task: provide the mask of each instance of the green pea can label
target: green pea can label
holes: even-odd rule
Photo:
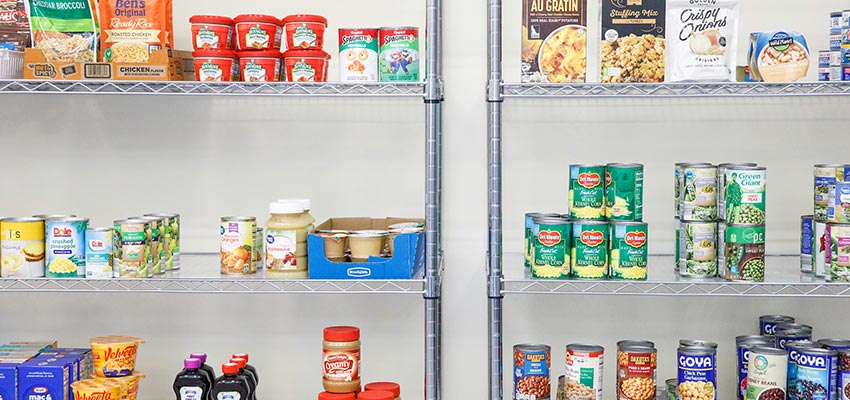
[[[825,277],[827,281],[838,282],[850,282],[850,224],[827,223],[825,229],[825,241],[828,247],[826,254],[826,268]]]
[[[609,164],[606,168],[605,178],[606,204],[605,212],[607,219],[619,221],[642,221],[643,205],[643,190],[644,166],[640,164]]]
[[[577,221],[573,223],[572,232],[572,248],[571,252],[572,268],[572,277],[580,279],[608,279],[608,250],[609,228],[607,222],[591,221],[579,222]]]
[[[717,222],[691,221],[682,221],[679,242],[679,275],[688,277],[703,278],[716,277],[718,272],[717,253]]]
[[[713,166],[708,166],[701,164],[689,164],[682,166],[683,177],[681,180],[682,185],[680,189],[681,203],[680,209],[681,213],[680,218],[683,220],[696,221],[715,221],[717,218],[717,168]]]
[[[605,187],[604,183],[605,171],[605,166],[599,165],[570,165],[570,172],[569,205],[571,219],[576,220],[603,220],[605,216]]]
[[[722,189],[724,194],[722,203],[719,212],[722,218],[726,220],[728,224],[765,224],[766,167],[744,167],[742,168],[729,168],[724,171],[725,177],[723,181],[725,185]]]
[[[647,280],[648,251],[648,239],[647,224],[640,222],[613,222],[610,226],[609,255],[609,274],[611,279],[626,280]]]
[[[561,279],[569,277],[570,271],[570,222],[560,218],[536,217],[535,222],[535,239],[533,253],[532,276],[536,278]]]
[[[732,281],[744,281],[763,282],[765,271],[765,228],[764,224],[752,225],[740,225],[728,224],[725,231],[725,245],[721,250],[725,255],[727,270],[725,278]]]

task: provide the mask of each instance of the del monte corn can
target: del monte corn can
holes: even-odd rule
[[[640,222],[612,222],[610,226],[609,255],[610,279],[647,280],[648,245],[647,224]]]
[[[697,164],[687,164],[682,166],[682,171],[683,175],[681,181],[680,193],[681,199],[681,220],[700,221],[713,221],[717,219],[717,168],[711,165]]]
[[[605,166],[599,165],[570,165],[570,172],[569,205],[571,219],[576,220],[603,220],[605,215],[605,188],[604,184],[605,170]]]
[[[730,224],[763,224],[765,220],[766,174],[766,167],[736,167],[725,169],[723,182],[725,186],[720,188],[724,194],[724,204],[721,208],[724,213],[720,215]]]
[[[535,239],[533,247],[532,277],[539,278],[560,279],[570,277],[570,222],[563,218],[545,217],[535,217],[534,221],[535,227],[534,235]]]
[[[536,240],[532,233],[535,225],[534,220],[535,217],[549,217],[560,218],[561,214],[544,213],[534,212],[525,214],[525,239],[524,243],[525,257],[525,267],[531,267],[533,254],[533,249],[535,241]]]
[[[581,279],[608,279],[608,250],[609,228],[608,223],[600,221],[574,221],[572,227],[572,248],[571,252],[572,272],[571,277]]]
[[[642,221],[643,205],[643,192],[644,166],[640,164],[607,164],[605,176],[606,204],[605,213],[608,220],[631,221]]]

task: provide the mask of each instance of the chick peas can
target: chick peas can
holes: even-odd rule
[[[640,164],[607,164],[605,175],[605,197],[606,201],[605,214],[608,220],[625,221],[642,221],[643,205],[643,192],[644,166]]]
[[[564,279],[570,276],[570,230],[571,226],[570,222],[562,218],[548,217],[535,217],[534,222],[534,230],[532,276],[536,278]]]
[[[97,279],[108,279],[113,277],[113,228],[88,228],[85,233],[86,253],[86,278]]]
[[[0,221],[0,277],[7,278],[28,278],[45,276],[45,248],[44,243],[45,235],[44,220],[39,218],[5,218]]]
[[[62,218],[58,219],[48,219],[45,223],[45,229],[46,267],[45,276],[51,278],[68,278],[85,277],[86,250],[85,241],[85,234],[89,220],[84,218]]]
[[[378,81],[378,30],[369,28],[356,29],[350,28],[339,28],[339,40],[340,52],[339,50],[340,69],[339,73],[340,81],[363,82],[374,82]]]
[[[609,275],[611,279],[634,280],[647,280],[648,249],[648,239],[647,224],[642,222],[612,222],[610,226],[609,255]]]
[[[725,253],[726,267],[726,279],[732,281],[747,281],[760,282],[764,281],[765,267],[765,225],[732,225],[726,226],[725,234],[724,247],[718,250]]]
[[[220,234],[221,274],[251,274],[256,273],[256,264],[253,263],[253,248],[255,245],[254,237],[256,225],[256,217],[221,217]]]
[[[681,184],[680,189],[681,203],[680,208],[680,216],[682,220],[703,221],[713,221],[718,218],[717,211],[717,168],[711,165],[699,164],[687,164],[682,166],[682,175],[680,179]]]
[[[571,256],[572,270],[571,277],[579,279],[608,279],[608,251],[609,229],[608,223],[600,221],[574,221],[572,227],[572,245]]]
[[[605,170],[605,166],[599,165],[570,165],[569,207],[571,220],[603,220],[605,215],[605,188],[604,184]]]
[[[678,379],[678,392],[680,400],[716,400],[717,383],[716,370],[716,350],[708,347],[682,347],[678,349],[677,361],[678,371],[677,377]]]

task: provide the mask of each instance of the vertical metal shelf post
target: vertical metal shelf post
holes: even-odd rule
[[[442,251],[441,240],[442,116],[443,87],[442,74],[442,0],[426,0],[426,75],[424,101],[426,108],[426,225],[426,260],[424,301],[425,305],[425,400],[440,400],[441,396],[441,285]]]
[[[503,233],[502,206],[502,107],[503,99],[502,80],[502,0],[488,0],[488,85],[487,89],[488,123],[488,253],[487,261],[488,283],[488,294],[489,394],[490,400],[501,400],[503,396],[503,380],[502,359],[503,355],[502,326],[503,277],[502,272],[502,237]]]

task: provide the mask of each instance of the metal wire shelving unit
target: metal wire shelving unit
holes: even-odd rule
[[[503,249],[502,180],[503,169],[502,154],[503,105],[506,99],[528,99],[541,101],[558,99],[589,100],[599,98],[712,98],[725,97],[760,98],[787,96],[850,96],[850,82],[748,83],[695,83],[617,84],[584,83],[572,84],[505,84],[502,73],[502,0],[487,0],[488,14],[488,75],[487,79],[488,127],[488,248],[487,252],[489,377],[488,384],[490,400],[502,400],[504,395],[503,349],[503,300],[506,295],[680,296],[708,297],[787,297],[850,298],[850,284],[826,282],[793,272],[774,274],[768,272],[764,283],[727,282],[721,279],[705,280],[687,280],[675,277],[672,256],[652,256],[649,263],[650,280],[638,282],[616,281],[544,280],[533,279],[525,274],[522,253],[504,254]],[[784,271],[796,271],[800,256],[768,256],[766,263],[779,264]],[[659,399],[664,394],[664,388],[659,388]]]

